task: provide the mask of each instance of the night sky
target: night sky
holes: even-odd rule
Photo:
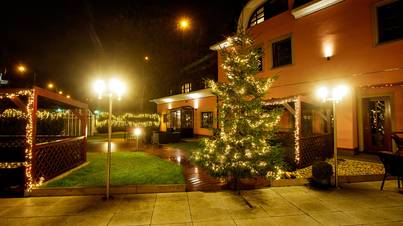
[[[192,62],[209,53],[209,46],[221,40],[235,32],[240,11],[248,0],[201,0],[197,1],[155,0],[112,1],[68,0],[63,1],[0,1],[0,12],[1,33],[0,42],[0,61],[1,71],[7,70],[7,79],[17,78],[13,85],[28,82],[33,72],[37,73],[37,85],[44,87],[47,82],[54,82],[58,88],[78,99],[94,104],[96,98],[91,89],[91,81],[103,75],[118,75],[126,80],[129,91],[126,96],[125,104],[118,104],[121,110],[139,111],[136,101],[142,94],[146,100],[166,95],[167,85],[176,79],[181,67]],[[182,33],[177,27],[177,20],[182,17],[188,17],[191,21],[191,29]],[[14,70],[19,63],[27,65],[28,71],[23,75]],[[150,61],[144,62],[144,56],[150,56]]]

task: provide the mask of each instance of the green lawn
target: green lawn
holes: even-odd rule
[[[180,142],[178,143],[172,143],[164,145],[164,146],[168,147],[177,148],[187,152],[189,156],[195,151],[196,151],[200,150],[200,146],[199,142]]]
[[[102,133],[104,134],[97,134],[93,136],[89,136],[87,137],[88,141],[107,141],[108,137],[108,134],[106,133]],[[122,138],[123,140],[125,132],[113,132],[111,136],[113,138]]]
[[[116,152],[112,154],[111,181],[111,185],[119,186],[124,185],[153,184],[185,184],[181,166],[160,159],[160,158],[141,152]],[[76,171],[75,171],[63,178],[56,180],[44,185],[43,187],[84,187],[105,186],[105,167],[106,153],[87,153],[88,165]]]

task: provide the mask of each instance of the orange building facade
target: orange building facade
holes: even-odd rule
[[[389,136],[394,132],[403,131],[403,64],[402,1],[390,0],[326,0],[304,1],[274,1],[252,0],[244,7],[239,20],[238,29],[244,29],[254,39],[256,47],[263,51],[262,66],[262,72],[258,73],[257,77],[279,76],[267,95],[268,101],[299,96],[318,106],[322,104],[315,95],[316,90],[323,85],[334,86],[341,84],[349,87],[347,95],[336,105],[337,123],[337,140],[338,148],[350,151],[394,151],[396,147]],[[210,48],[219,52],[221,48],[225,48],[229,45],[224,41]],[[226,80],[225,75],[219,66],[217,79],[222,82]],[[219,53],[218,58],[219,65],[222,60]]]
[[[193,135],[206,136],[211,136],[213,133],[213,129],[217,127],[216,119],[217,115],[217,98],[211,93],[209,89],[203,89],[195,91],[179,94],[152,100],[153,102],[157,104],[157,111],[161,116],[160,131],[164,132],[169,131],[177,131],[182,133],[182,137],[192,137]]]
[[[243,29],[254,39],[256,48],[260,48],[263,54],[262,60],[262,71],[255,76],[260,77],[279,76],[267,94],[267,102],[282,103],[287,110],[281,120],[281,127],[288,131],[294,131],[297,139],[303,138],[301,131],[310,131],[310,135],[331,133],[331,119],[333,114],[326,105],[317,98],[315,94],[318,88],[322,86],[334,87],[341,84],[349,87],[347,94],[336,106],[337,124],[337,147],[350,153],[358,152],[395,151],[396,146],[390,137],[393,132],[403,132],[403,49],[402,0],[279,0],[275,1],[257,0],[250,0],[241,13],[238,24],[238,30]],[[178,127],[173,121],[180,114],[181,126],[185,125],[183,112],[193,112],[193,133],[199,135],[212,135],[211,128],[202,128],[203,112],[212,112],[214,122],[211,127],[216,129],[217,99],[206,88],[200,93],[175,95],[153,100],[157,104],[157,108],[163,119],[160,130],[165,131]],[[220,51],[229,45],[224,41],[211,47],[212,50],[218,51],[218,66],[222,63]],[[218,67],[218,82],[225,82],[226,78],[220,66]],[[319,109],[304,115],[313,106]],[[305,149],[297,145],[296,150]],[[308,103],[305,111],[303,103]]]

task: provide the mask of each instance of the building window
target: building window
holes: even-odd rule
[[[279,41],[273,42],[272,45],[272,60],[273,58],[272,67],[274,68],[290,64],[292,64],[292,52],[291,37],[289,37]]]
[[[187,93],[191,91],[192,91],[192,84],[190,83],[184,83],[181,87],[182,93]]]
[[[269,0],[257,9],[255,11],[249,21],[249,27],[252,27],[263,22],[263,21],[273,17],[279,14],[288,10],[288,0]]]
[[[259,56],[258,60],[259,60],[258,68],[258,72],[262,72],[263,70],[263,63],[264,51],[262,47],[260,47],[255,50],[258,52]]]
[[[403,0],[398,0],[387,4],[381,5],[376,8],[377,19],[378,39],[378,43],[386,42],[389,41],[403,38]]]
[[[251,27],[261,23],[264,21],[264,6],[262,6],[256,10],[252,16],[249,23],[249,27]]]
[[[213,126],[213,113],[211,112],[202,112],[201,115],[202,120],[201,121],[201,128],[212,128]]]

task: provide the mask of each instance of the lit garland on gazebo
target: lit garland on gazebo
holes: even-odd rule
[[[299,96],[295,96],[295,97],[286,98],[278,100],[270,100],[265,104],[268,105],[282,105],[290,102],[294,102],[295,110],[295,128],[294,132],[295,146],[295,159],[297,164],[299,164],[300,158],[300,142],[299,144],[301,129],[300,120],[302,112],[301,111],[301,101]]]
[[[160,116],[157,114],[140,114],[124,113],[126,114],[116,116],[112,115],[112,126],[115,126],[121,128],[125,128],[126,126],[133,127],[139,127],[143,128],[150,127],[158,127],[160,123]],[[101,121],[100,119],[97,123],[97,127],[100,127],[107,126],[107,119],[108,113],[104,112],[103,111],[100,115]]]
[[[33,142],[34,116],[34,104],[36,93],[35,89],[25,89],[23,90],[19,90],[14,92],[0,93],[0,100],[5,98],[12,99],[21,96],[27,96],[26,114],[20,110],[12,109],[8,109],[0,114],[0,118],[4,118],[13,117],[21,119],[27,119],[26,123],[25,138],[26,136],[25,161],[23,162],[10,162],[0,163],[0,168],[12,169],[20,167],[25,166],[25,192],[31,192],[32,188],[37,186],[41,184],[44,178],[40,178],[39,181],[35,182],[32,174],[33,170],[32,166],[33,154],[34,140]],[[36,117],[42,119],[52,119],[62,117],[67,113],[59,112],[51,112],[43,110],[36,113]]]

